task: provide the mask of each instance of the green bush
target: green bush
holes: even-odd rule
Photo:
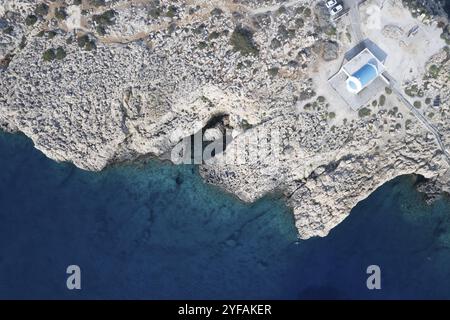
[[[65,20],[67,17],[66,8],[62,7],[60,8],[56,8],[55,11],[55,17],[59,20]]]
[[[93,21],[99,25],[105,27],[114,25],[115,21],[115,17],[116,13],[114,10],[108,10],[99,15],[94,15],[93,17]]]
[[[234,51],[239,52],[243,55],[251,55],[256,56],[259,54],[259,50],[253,40],[253,36],[252,32],[248,29],[240,27],[237,27],[233,32],[230,39],[231,44],[233,47]]]
[[[421,109],[421,101],[416,100],[416,102],[415,100],[413,104],[414,106],[414,107],[419,109],[420,107]]]
[[[305,8],[303,12],[304,16],[306,17],[310,17],[311,15],[311,9],[309,8]]]
[[[359,117],[365,117],[370,115],[371,114],[371,110],[365,107],[361,109],[358,112]]]
[[[44,61],[50,62],[54,60],[56,58],[56,54],[54,49],[52,47],[44,52],[42,57]]]
[[[248,122],[246,119],[244,119],[241,121],[241,125],[240,123],[241,126],[244,130],[245,131],[250,129],[254,126],[249,123]]]
[[[223,14],[223,10],[222,10],[219,8],[215,8],[209,13],[213,16],[221,16]]]
[[[101,36],[105,36],[107,32],[106,31],[105,27],[100,25],[99,24],[96,28],[96,32]]]
[[[35,24],[37,21],[38,20],[36,15],[31,14],[26,17],[25,22],[27,26],[31,26]]]
[[[277,12],[277,13],[281,15],[281,14],[285,14],[287,11],[286,7],[282,5],[283,6],[280,6]]]
[[[439,75],[440,69],[439,67],[433,64],[433,65],[430,66],[429,71],[431,77],[435,78]]]
[[[170,5],[166,14],[166,16],[172,18],[176,16],[177,12],[178,11],[176,6],[171,5],[171,7]]]
[[[279,72],[279,68],[275,67],[268,69],[268,71],[267,71],[271,77],[275,77],[278,73]]]
[[[208,37],[209,40],[211,40],[219,38],[220,34],[219,32],[215,31],[211,33],[210,33]]]
[[[48,39],[52,39],[57,35],[56,31],[52,30],[48,31],[45,33]]]
[[[3,28],[3,33],[6,34],[12,35],[14,31],[14,28],[11,26],[6,27],[4,30]]]
[[[63,60],[66,56],[67,55],[64,49],[65,48],[60,47],[59,46],[56,50],[55,58],[58,60]]]
[[[105,6],[106,2],[105,4],[105,0],[90,0],[91,5],[96,6],[94,7],[98,7]]]
[[[297,18],[295,21],[295,25],[299,28],[305,27],[304,26],[305,22],[304,21],[302,18]]]
[[[409,129],[411,124],[412,124],[412,120],[408,119],[405,121],[405,128],[408,129]]]
[[[390,95],[391,93],[392,95],[392,89],[388,87],[385,87],[385,90],[386,94]]]
[[[406,94],[411,97],[415,97],[418,94],[419,90],[417,86],[418,85],[413,85],[411,86],[406,88],[405,91]]]
[[[336,116],[337,115],[333,112],[329,112],[328,115],[329,119],[334,119]]]
[[[383,95],[381,95],[379,99],[379,104],[381,107],[385,105],[386,99],[387,98]]]
[[[91,38],[87,35],[84,35],[77,38],[77,43],[80,48],[84,48],[86,51],[90,51],[96,49],[96,44],[94,39],[89,39]]]
[[[86,35],[84,35],[77,38],[77,43],[80,48],[83,48],[89,40],[89,37]]]
[[[155,19],[161,16],[162,12],[160,8],[156,7],[151,7],[153,8],[150,8],[149,12],[148,12],[151,17]]]
[[[94,40],[91,40],[87,42],[84,49],[87,51],[91,51],[97,49],[96,44]]]
[[[34,11],[36,15],[41,16],[45,16],[49,13],[49,9],[48,5],[44,3],[41,3],[37,5]]]

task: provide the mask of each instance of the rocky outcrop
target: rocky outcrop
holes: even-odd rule
[[[324,19],[323,8],[317,13],[308,1],[244,1],[88,1],[45,1],[48,11],[35,9],[41,1],[10,0],[2,7],[0,25],[11,32],[2,34],[2,68],[0,72],[0,125],[4,130],[22,132],[31,138],[38,149],[56,161],[69,161],[86,170],[101,170],[112,163],[147,156],[166,158],[196,132],[204,133],[209,142],[227,138],[226,151],[216,153],[200,165],[200,173],[206,182],[217,185],[245,201],[254,201],[269,193],[279,194],[293,210],[297,227],[302,238],[325,235],[348,215],[353,207],[383,183],[399,175],[417,173],[448,186],[448,164],[432,136],[416,121],[405,122],[407,112],[392,98],[372,108],[370,114],[359,117],[344,105],[336,107],[336,103],[316,94],[320,89],[310,75],[326,60],[337,60],[340,38]],[[448,114],[447,100],[442,112]],[[322,21],[320,26],[310,21]]]

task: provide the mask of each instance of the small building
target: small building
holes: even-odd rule
[[[362,67],[350,76],[348,78],[346,82],[347,86],[347,90],[351,93],[356,94],[362,90],[378,77],[379,73],[376,64],[369,62]]]
[[[328,80],[328,81],[333,88],[352,109],[356,111],[368,103],[374,97],[384,90],[385,87],[389,85],[389,81],[382,75],[385,69],[383,64],[367,46],[364,46],[351,56],[349,60],[345,59],[342,66],[339,71]]]

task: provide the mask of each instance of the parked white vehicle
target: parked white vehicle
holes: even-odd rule
[[[326,6],[329,10],[330,9],[337,4],[337,0],[327,0],[326,2]]]
[[[338,5],[334,7],[330,10],[330,14],[333,16],[337,14],[343,10],[343,6],[339,4],[340,5]]]

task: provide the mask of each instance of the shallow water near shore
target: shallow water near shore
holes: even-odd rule
[[[414,176],[400,177],[386,184],[352,210],[351,215],[327,237],[298,241],[291,212],[280,200],[265,198],[253,204],[244,204],[216,188],[203,184],[194,166],[175,166],[154,161],[140,165],[121,165],[96,173],[82,171],[69,164],[60,164],[50,160],[33,148],[32,142],[24,136],[0,133],[0,298],[64,298],[210,299],[391,298],[450,298],[450,201],[443,199],[428,207],[414,188]],[[66,290],[66,267],[73,264],[80,265],[82,276],[82,291]],[[381,267],[381,290],[368,290],[366,286],[366,267],[375,264]]]

